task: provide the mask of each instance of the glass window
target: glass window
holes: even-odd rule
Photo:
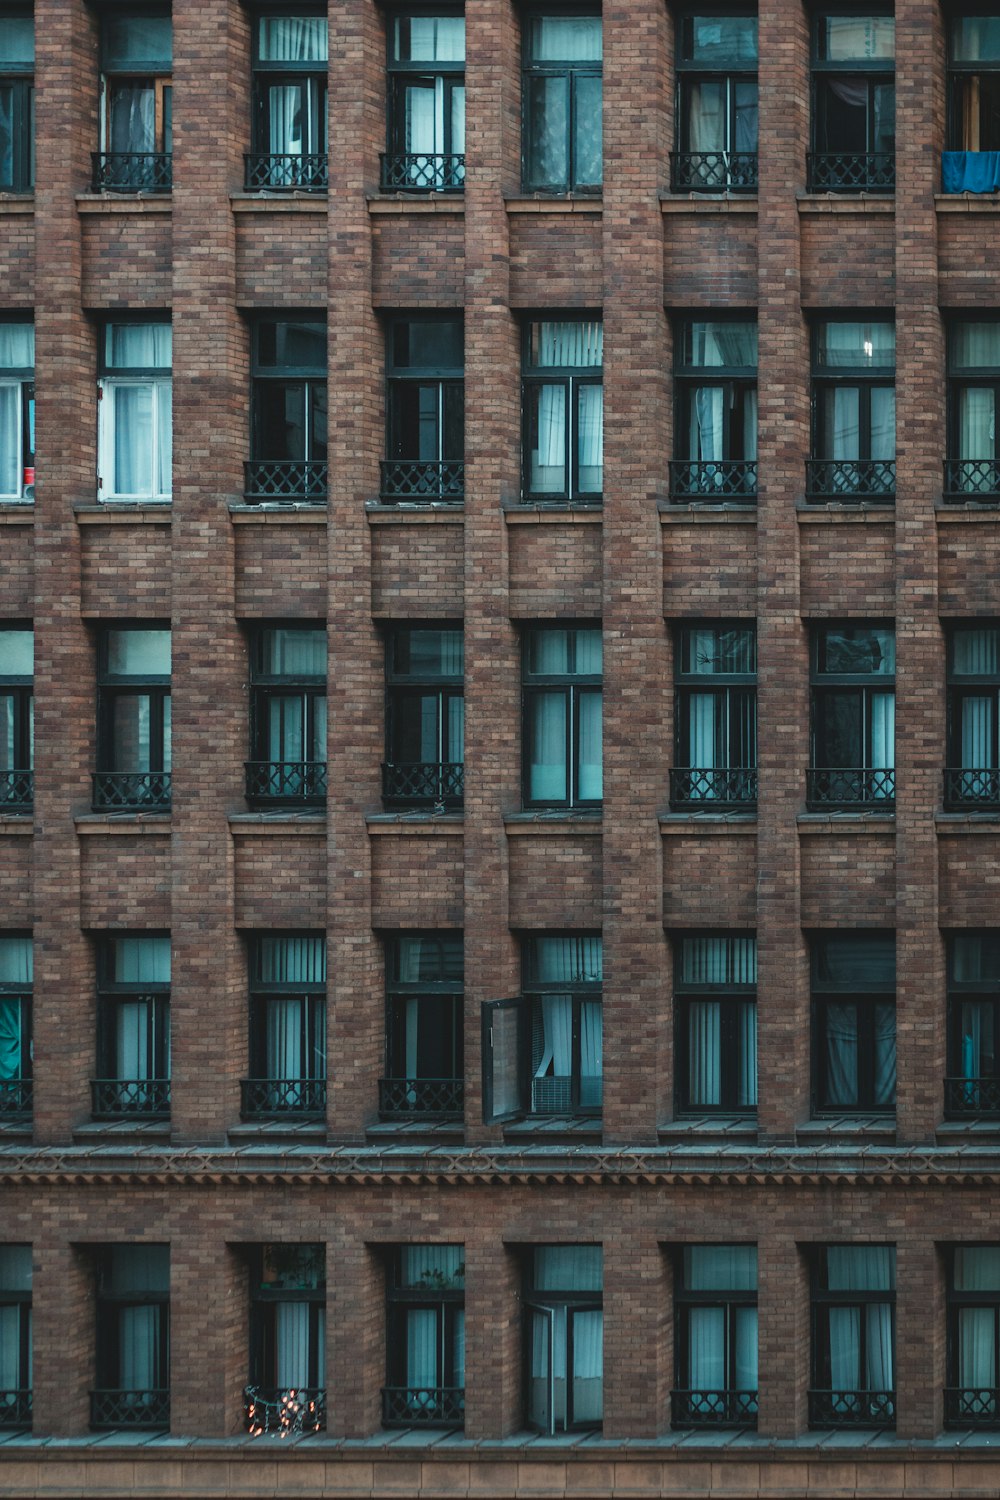
[[[890,322],[853,322],[824,320],[814,328],[813,355],[813,457],[807,471],[809,498],[891,499],[895,492],[895,326]]]
[[[464,342],[463,319],[459,317],[393,318],[387,328],[387,458],[382,467],[381,493],[383,501],[460,501],[464,495]]]
[[[1000,16],[978,14],[952,15],[949,21],[949,54],[947,146],[950,151],[966,153],[985,153],[1000,149]],[[945,190],[957,190],[966,187],[974,191],[993,191],[994,183],[977,182],[970,179]]]
[[[17,1122],[30,1119],[33,1101],[32,995],[33,977],[33,946],[30,934],[0,934],[0,1122]],[[2,1425],[2,1405],[0,1405],[0,1425]]]
[[[757,1413],[758,1359],[757,1290],[757,1247],[748,1245],[709,1244],[686,1246],[678,1253],[675,1271],[676,1369],[677,1388],[672,1393],[673,1427],[731,1426],[756,1427]]]
[[[283,933],[253,936],[250,942],[249,1078],[242,1080],[242,1114],[245,1119],[284,1118],[326,1118],[326,940],[322,934]]]
[[[602,184],[602,29],[600,16],[555,14],[528,16],[525,28],[523,98],[523,174],[525,190],[553,193],[598,192]]]
[[[386,1022],[386,1078],[380,1080],[380,1114],[386,1118],[462,1117],[464,1095],[463,1034],[463,935],[459,932],[407,932],[386,938],[387,999]]]
[[[93,803],[96,810],[137,811],[169,811],[171,799],[171,650],[169,629],[142,626],[103,629],[100,640],[98,658],[98,764],[94,778]]]
[[[808,774],[808,805],[815,808],[868,806],[892,812],[895,792],[894,747],[895,669],[895,637],[891,624],[848,623],[815,628],[813,635],[812,688],[812,766]]]
[[[987,930],[952,934],[948,943],[948,1075],[945,1082],[945,1110],[949,1118],[988,1117],[1000,1115],[1000,1056],[998,1050],[1000,1019],[1000,932]]]
[[[599,1245],[547,1245],[529,1251],[525,1280],[525,1300],[529,1425],[542,1432],[552,1434],[575,1429],[600,1428],[603,1416],[603,1251]]]
[[[523,644],[524,765],[524,801],[526,807],[599,807],[602,796],[602,639],[600,626],[532,627],[525,632]]]
[[[91,1427],[96,1430],[131,1428],[162,1429],[169,1428],[169,1247],[165,1244],[107,1246],[98,1256],[96,1327],[98,1388],[91,1391]]]
[[[530,321],[525,332],[522,397],[524,473],[522,490],[525,500],[599,502],[603,486],[603,328],[600,320],[543,321]]]
[[[953,1246],[949,1252],[948,1317],[948,1382],[945,1392],[945,1425],[953,1428],[994,1429],[1000,1424],[998,1393],[1000,1383],[1000,1246],[994,1245]]]
[[[465,1316],[464,1307],[465,1261],[463,1245],[403,1245],[393,1253],[388,1278],[386,1385],[383,1389],[383,1426],[460,1427],[464,1426],[465,1345]]]
[[[895,1107],[896,1075],[895,937],[893,933],[857,932],[815,937],[811,943],[814,1041],[814,1104],[820,1114],[891,1114]]]
[[[948,328],[948,458],[945,465],[945,498],[979,499],[995,505],[1000,494],[1000,466],[997,462],[996,421],[1000,391],[1000,320],[962,320],[951,321]]]
[[[880,1245],[839,1245],[817,1249],[813,1264],[813,1388],[809,1394],[811,1426],[815,1428],[843,1426],[885,1428],[895,1426],[895,1249]]]
[[[995,623],[973,621],[952,627],[948,635],[948,750],[945,777],[945,807],[955,810],[995,807],[1000,801],[1000,758],[998,754],[998,710],[1000,706],[1000,630]]]
[[[0,1433],[16,1430],[30,1430],[32,1418],[32,1254],[30,1244],[0,1245]],[[0,1030],[0,1058],[2,1058],[2,1030]]]
[[[819,13],[813,20],[813,146],[809,161],[809,187],[818,191],[892,191],[895,184],[895,93],[894,70],[895,47],[894,18],[887,14],[852,15]]]
[[[465,177],[465,19],[461,14],[401,14],[392,15],[389,24],[388,88],[389,113],[387,150],[382,159],[382,187],[390,191],[454,191],[463,189]]]
[[[33,189],[35,174],[34,143],[34,24],[32,14],[26,13],[0,15],[0,191],[20,193]]]
[[[114,1119],[122,1117],[168,1118],[170,1105],[170,1031],[169,1008],[171,967],[169,936],[144,934],[125,937],[106,937],[99,950],[98,1029],[97,1039],[98,1077],[92,1081],[92,1112],[95,1119]]]
[[[326,1423],[326,1364],[325,1341],[326,1301],[326,1256],[324,1244],[275,1244],[258,1247],[251,1256],[250,1381],[245,1390],[247,1431],[254,1437],[269,1433],[283,1437],[325,1430]]]
[[[246,184],[247,189],[326,191],[328,183],[328,24],[326,15],[280,15],[259,15],[255,22],[255,44],[252,94],[253,148],[246,161]]]
[[[254,324],[251,402],[251,457],[246,470],[246,498],[254,502],[325,502],[328,493],[327,332],[324,319],[293,320],[261,320]]]
[[[671,772],[671,806],[678,808],[707,805],[706,810],[749,810],[757,802],[756,631],[755,624],[700,622],[678,627],[675,638],[675,714],[676,736],[675,765]]]
[[[0,321],[0,501],[32,501],[34,497],[35,473],[35,452],[34,326],[31,321]],[[3,82],[0,72],[0,112],[2,108]]]
[[[675,952],[675,987],[677,1104],[679,1113],[754,1113],[757,1105],[757,1045],[756,1012],[757,944],[754,935],[689,935],[678,940]]]
[[[386,758],[382,770],[384,803],[390,808],[456,808],[462,806],[464,782],[464,653],[462,628],[426,625],[392,626],[386,641]]]
[[[251,647],[251,760],[247,762],[247,797],[252,805],[321,806],[325,803],[327,784],[326,749],[326,699],[327,647],[325,626],[286,626],[261,627],[255,631]]]
[[[31,811],[33,803],[34,704],[33,695],[34,634],[30,624],[0,630],[0,811],[13,814]]]
[[[671,497],[676,500],[694,500],[755,502],[757,487],[757,326],[749,320],[681,319],[675,325],[675,456],[671,466]]]
[[[171,325],[167,323],[110,323],[105,326],[103,341],[103,375],[99,385],[100,414],[98,464],[98,492],[102,500],[167,500],[171,499],[172,434]]]
[[[95,162],[95,190],[105,189],[121,192],[168,192],[172,184],[172,23],[169,15],[110,14],[101,17],[102,88],[101,93],[101,151]]]
[[[602,941],[600,935],[576,934],[561,936],[538,936],[526,940],[523,949],[523,989],[527,1005],[529,1086],[528,1107],[534,1115],[583,1115],[600,1113],[603,1093],[602,1042]]]
[[[758,177],[757,150],[758,146],[757,17],[749,14],[712,15],[683,15],[678,19],[677,74],[677,149],[672,158],[674,191],[755,191]]]

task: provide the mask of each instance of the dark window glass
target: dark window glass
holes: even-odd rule
[[[327,89],[328,55],[328,25],[326,15],[258,15],[254,29],[254,67],[252,92],[253,148],[247,163],[247,188],[325,191],[327,186],[328,114]]]
[[[951,628],[948,639],[948,749],[945,788],[946,807],[957,808],[994,807],[1000,800],[1000,757],[998,753],[998,710],[1000,706],[1000,630],[995,624],[974,621]]]
[[[522,389],[523,445],[523,493],[525,499],[599,501],[603,486],[603,328],[600,320],[538,321],[526,325]]]
[[[392,319],[388,329],[387,460],[383,466],[382,489],[384,500],[460,500],[464,492],[464,346],[462,317]]]
[[[388,635],[386,653],[387,700],[386,709],[386,761],[383,768],[383,794],[387,805],[400,807],[461,806],[464,780],[463,628],[415,625],[394,627]]]
[[[955,320],[948,327],[948,459],[945,469],[945,497],[978,498],[995,504],[1000,491],[1000,470],[996,445],[996,420],[1000,390],[1000,321],[980,320]]]
[[[171,784],[171,631],[142,625],[104,629],[99,646],[98,711],[98,761],[94,784],[94,806],[100,809],[143,810],[169,809]]]
[[[326,1058],[326,943],[323,935],[303,933],[278,933],[254,936],[250,945],[251,979],[249,1049],[250,1076],[243,1084],[243,1115],[248,1118],[292,1115],[321,1117],[325,1114]]]
[[[949,151],[971,153],[990,152],[1000,149],[1000,16],[976,13],[950,17],[949,24],[948,122],[947,141]],[[969,186],[981,191],[983,187],[970,182]]]
[[[386,1038],[387,1077],[381,1083],[380,1110],[386,1116],[408,1116],[461,1115],[463,1100],[463,934],[410,932],[386,939],[387,987]]]
[[[758,1369],[757,1251],[755,1246],[710,1244],[686,1246],[678,1254],[675,1272],[676,1384],[672,1397],[673,1426],[756,1426]]]
[[[816,15],[813,26],[813,150],[810,161],[810,186],[815,189],[839,191],[892,190],[895,182],[895,145],[894,18],[890,15],[847,15],[838,13]]]
[[[33,188],[35,175],[34,146],[34,25],[31,13],[0,15],[0,191],[25,192]]]
[[[247,468],[246,496],[253,501],[324,501],[328,490],[327,334],[324,320],[305,318],[293,321],[260,320],[254,325],[251,403],[251,458]]]
[[[0,1122],[29,1118],[32,1110],[32,1016],[33,946],[30,934],[0,934]]]
[[[137,1244],[109,1247],[99,1254],[96,1307],[97,1388],[91,1394],[91,1425],[95,1428],[169,1427],[169,1247],[165,1245]]]
[[[816,628],[813,637],[812,699],[812,765],[808,779],[808,804],[814,807],[871,805],[891,812],[895,793],[894,746],[895,670],[895,639],[892,625],[851,623]]]
[[[677,92],[677,149],[672,160],[675,191],[753,191],[757,183],[758,114],[757,51],[757,17],[749,14],[725,15],[682,15],[678,21]]]
[[[809,470],[809,496],[824,499],[839,497],[881,499],[894,496],[896,443],[895,418],[895,328],[890,322],[851,322],[838,320],[818,323],[813,335],[813,461]]]
[[[754,625],[701,622],[679,627],[676,634],[675,665],[676,740],[675,767],[671,774],[671,798],[673,806],[750,807],[756,802],[757,733],[756,716],[756,630]]]
[[[524,806],[599,807],[602,796],[602,639],[600,626],[562,627],[534,627],[525,632],[523,651],[524,744]]]
[[[530,1250],[525,1277],[527,1416],[530,1427],[551,1434],[575,1429],[600,1428],[603,1417],[603,1251],[599,1245],[547,1245]]]
[[[895,1106],[896,1075],[895,940],[892,933],[855,933],[818,936],[811,943],[814,1032],[814,1093],[816,1109],[822,1113],[891,1113]]]
[[[600,15],[569,15],[561,13],[526,17],[522,91],[523,107],[523,181],[526,190],[556,193],[599,191],[602,183],[602,29]]]
[[[34,738],[33,687],[34,634],[30,625],[18,628],[0,630],[0,810],[15,813],[30,810],[33,799],[33,760]]]
[[[95,187],[123,191],[165,191],[171,189],[170,155],[172,151],[172,25],[170,15],[108,14],[102,17],[101,36],[102,79],[101,152],[95,163]]]
[[[26,1244],[0,1245],[0,1432],[12,1429],[29,1429],[31,1425],[32,1391],[32,1247]]]
[[[953,1117],[1000,1115],[1000,955],[1000,933],[993,931],[973,931],[953,934],[948,943],[948,1074],[945,1087],[946,1114]]]
[[[948,1254],[949,1276],[947,1297],[948,1333],[948,1374],[945,1395],[945,1422],[948,1427],[991,1429],[1000,1424],[1000,1277],[1000,1245],[953,1246]]]
[[[247,794],[250,802],[264,804],[324,804],[326,792],[326,694],[327,650],[325,626],[268,626],[256,630],[251,650],[251,760],[248,764]]]
[[[810,1425],[816,1427],[836,1426],[891,1427],[895,1422],[895,1249],[884,1245],[838,1245],[817,1249],[813,1265],[813,1388],[810,1392]]]
[[[389,113],[387,151],[383,159],[383,187],[393,190],[460,190],[465,179],[465,20],[461,14],[403,14],[393,15],[389,23],[388,84]]]
[[[465,1327],[464,1298],[465,1270],[463,1245],[403,1245],[393,1252],[388,1278],[386,1387],[383,1392],[383,1423],[387,1426],[460,1426],[464,1425]]]
[[[676,1073],[679,1111],[683,1113],[754,1113],[757,1105],[757,1046],[756,1011],[757,947],[754,935],[693,935],[679,939],[675,951],[675,1010],[677,1030]]]
[[[326,1288],[325,1247],[319,1244],[261,1245],[251,1254],[250,1381],[245,1392],[247,1426],[252,1437],[268,1433],[285,1437],[322,1430],[326,1424],[326,1366],[325,1343]]]
[[[755,501],[757,485],[757,329],[754,321],[680,319],[675,328],[675,415],[674,462],[671,469],[671,491],[674,499]]]
[[[170,940],[167,935],[138,935],[103,938],[99,951],[97,1075],[92,1085],[92,1107],[95,1118],[129,1116],[166,1117],[169,1113],[170,1050],[169,1006],[171,967]]]

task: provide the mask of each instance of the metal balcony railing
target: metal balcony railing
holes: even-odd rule
[[[671,768],[670,773],[670,805],[676,809],[697,809],[705,811],[748,810],[757,804],[757,768]]]
[[[257,459],[244,462],[244,499],[250,503],[326,503],[328,496],[328,462],[324,459],[283,459],[277,460]]]
[[[895,1427],[895,1392],[827,1390],[808,1390],[809,1422],[811,1427],[845,1427],[890,1428]]]
[[[1000,1392],[995,1388],[944,1388],[944,1423],[947,1428],[1000,1429]]]
[[[718,461],[672,460],[670,464],[670,497],[677,501],[690,500],[727,501],[749,504],[755,503],[757,495],[757,462],[752,460]]]
[[[464,785],[464,763],[382,763],[382,796],[387,807],[424,807],[459,808],[463,805]]]
[[[33,1106],[33,1079],[0,1079],[0,1120],[7,1121],[14,1119],[30,1118]]]
[[[671,186],[673,192],[754,192],[758,185],[758,156],[756,152],[676,152],[671,154]]]
[[[385,503],[460,501],[464,499],[464,461],[383,460],[380,465],[381,473],[380,497]]]
[[[896,461],[876,460],[823,460],[813,459],[806,462],[806,495],[808,499],[872,499],[878,501],[891,501],[895,498],[896,480]]]
[[[807,158],[807,182],[810,191],[858,192],[863,191],[889,192],[895,190],[895,155],[890,152],[863,153],[849,152],[810,153]]]
[[[247,1431],[253,1437],[272,1433],[282,1437],[325,1431],[326,1426],[326,1389],[302,1387],[283,1389],[249,1385],[244,1388],[244,1405]]]
[[[321,1120],[325,1118],[326,1106],[326,1079],[241,1079],[241,1117],[246,1120],[295,1118],[299,1120]]]
[[[464,1084],[462,1079],[383,1079],[379,1080],[379,1113],[382,1118],[461,1119],[464,1107]]]
[[[131,153],[108,152],[92,154],[92,184],[94,192],[107,191],[123,193],[169,193],[172,188],[172,155],[168,153]]]
[[[90,1425],[93,1430],[106,1430],[135,1428],[156,1429],[169,1429],[170,1415],[170,1392],[165,1390],[94,1389],[90,1393]]]
[[[380,184],[382,191],[435,191],[458,192],[465,188],[465,157],[461,154],[395,153],[380,153],[381,171]]]
[[[1000,809],[1000,768],[946,768],[944,772],[944,805],[946,810],[955,811],[982,809]]]
[[[383,1387],[382,1392],[382,1419],[384,1427],[436,1426],[464,1427],[464,1388]]]
[[[677,1428],[692,1427],[732,1427],[755,1429],[757,1425],[758,1391],[728,1390],[724,1391],[672,1390],[671,1395],[672,1425]]]
[[[946,1077],[944,1081],[946,1116],[954,1118],[1000,1115],[1000,1078]]]
[[[2,770],[0,774],[0,813],[31,811],[33,805],[33,770]]]
[[[313,192],[325,192],[328,188],[328,155],[324,152],[311,154],[293,153],[245,153],[245,190],[295,190]]]
[[[295,762],[249,761],[245,763],[247,800],[253,805],[296,807],[324,805],[327,791],[327,766],[325,762]]]
[[[1000,500],[1000,460],[945,460],[943,492],[945,499],[959,501],[971,499],[994,502]]]
[[[0,1389],[0,1430],[9,1431],[13,1429],[20,1430],[30,1429],[32,1424],[32,1391],[28,1389]]]
[[[812,810],[869,808],[874,811],[892,812],[894,808],[895,786],[895,773],[893,768],[810,768],[807,772],[807,806]]]
[[[122,772],[98,772],[93,775],[93,807],[95,811],[169,811],[171,806],[171,772],[128,773]]]
[[[97,1120],[141,1117],[145,1119],[170,1118],[170,1081],[166,1079],[118,1080],[98,1079],[91,1082],[92,1117]]]

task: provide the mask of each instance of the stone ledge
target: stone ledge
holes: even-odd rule
[[[123,813],[114,815],[88,813],[75,815],[74,822],[79,836],[171,836],[171,813]]]
[[[83,502],[73,504],[72,510],[79,526],[98,525],[119,525],[142,524],[162,526],[170,526],[172,522],[172,503],[116,503],[112,502],[98,503]]]
[[[795,194],[799,215],[814,213],[839,216],[850,215],[878,214],[891,216],[895,214],[895,198],[893,194],[861,194],[806,193]]]
[[[419,507],[382,506],[377,502],[368,502],[364,508],[370,526],[382,525],[443,524],[464,525],[464,506],[458,505]]]
[[[506,525],[547,525],[566,524],[603,525],[603,511],[601,507],[584,507],[568,504],[564,507],[546,506],[529,503],[512,502],[501,506]]]
[[[757,836],[757,816],[752,814],[665,811],[657,814],[661,834],[667,836],[687,836],[695,834],[711,837],[733,834],[752,837]]]
[[[326,838],[326,813],[319,810],[314,812],[304,812],[288,814],[248,812],[233,812],[228,815],[228,823],[233,838],[242,836],[307,837]]]
[[[326,526],[328,518],[326,506],[252,506],[231,502],[228,506],[232,524],[249,526],[270,525],[291,525]]]
[[[553,197],[521,195],[517,195],[504,198],[504,204],[508,214],[582,214],[599,217],[603,212],[603,199],[599,196],[571,196]]]
[[[758,211],[758,200],[756,195],[712,195],[692,194],[688,195],[660,194],[660,205],[662,214],[683,214],[687,213],[704,214],[744,214],[756,216]]]
[[[97,193],[76,194],[77,211],[82,215],[98,215],[149,214],[170,215],[172,210],[171,194],[144,195],[140,193],[124,195]]]
[[[34,193],[24,194],[0,193],[0,217],[7,216],[26,216],[33,215],[35,206]]]
[[[369,212],[372,216],[389,215],[465,215],[464,195],[458,194],[429,193],[425,198],[401,194],[389,194],[369,195],[367,200]]]
[[[9,814],[0,815],[0,836],[32,837],[34,830],[33,815],[26,813],[20,816]]]
[[[436,837],[464,837],[464,814],[460,812],[427,813],[412,812],[408,813],[369,813],[364,816],[369,836]]]
[[[822,523],[883,525],[890,528],[895,526],[894,508],[890,506],[874,506],[863,503],[848,505],[843,503],[815,504],[796,501],[795,512],[797,522],[801,525]]]
[[[721,523],[756,527],[758,522],[757,506],[737,505],[733,503],[695,502],[676,502],[665,500],[657,500],[657,509],[662,525],[687,523],[702,524],[716,524]]]
[[[863,835],[870,834],[890,834],[895,837],[895,818],[893,814],[873,813],[856,814],[852,813],[835,814],[803,812],[798,814],[796,820],[800,837],[815,835],[833,835],[847,833]]]
[[[0,525],[17,526],[34,526],[34,505],[29,502],[11,502],[9,503],[0,503]]]
[[[328,195],[324,193],[299,193],[293,190],[285,196],[266,196],[262,193],[244,192],[230,193],[231,210],[235,214],[250,212],[328,214]]]
[[[504,826],[508,837],[527,836],[564,836],[602,837],[603,821],[601,810],[583,811],[572,814],[559,810],[550,812],[526,810],[503,813]]]

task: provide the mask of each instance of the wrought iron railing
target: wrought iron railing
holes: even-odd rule
[[[381,153],[380,157],[381,169],[380,185],[383,191],[462,191],[465,184],[465,158],[463,154]]]
[[[414,1117],[425,1118],[462,1118],[464,1104],[464,1084],[462,1079],[383,1079],[379,1080],[379,1114],[386,1118]]]
[[[757,462],[752,460],[717,461],[671,460],[670,465],[670,493],[673,500],[689,500],[732,501],[753,504],[757,496]]]
[[[1000,1390],[993,1388],[944,1388],[944,1422],[947,1427],[959,1428],[1000,1429]]]
[[[944,806],[948,811],[967,810],[987,807],[1000,808],[1000,768],[946,768],[944,772]]]
[[[807,806],[813,809],[870,807],[874,810],[891,812],[894,808],[895,786],[895,773],[893,768],[810,768],[807,772]]]
[[[380,498],[389,503],[404,501],[414,502],[461,501],[464,497],[464,461],[382,460]]]
[[[324,152],[311,154],[293,153],[245,153],[245,190],[295,190],[315,192],[326,192],[328,187],[328,155]]]
[[[0,1430],[22,1429],[30,1429],[32,1422],[32,1391],[28,1389],[0,1389]]]
[[[458,808],[462,806],[464,790],[464,763],[382,763],[382,795],[387,806],[430,807]]]
[[[807,172],[808,186],[811,191],[892,191],[895,187],[895,158],[892,152],[859,153],[853,152],[834,153],[810,153],[807,158]]]
[[[732,808],[745,810],[755,805],[757,798],[757,768],[727,768],[671,768],[670,773],[670,801],[673,808],[696,808],[707,811],[720,811]]]
[[[168,811],[171,806],[171,772],[130,773],[118,772],[98,772],[93,775],[93,809],[100,811]]]
[[[245,1418],[248,1433],[255,1437],[268,1434],[284,1437],[324,1431],[326,1427],[326,1388],[266,1388],[254,1385],[244,1387]]]
[[[251,503],[325,503],[328,497],[328,460],[286,459],[274,460],[258,459],[244,462],[244,499]]]
[[[847,1427],[890,1428],[895,1426],[895,1392],[827,1390],[808,1390],[809,1422],[811,1427]]]
[[[464,1427],[464,1388],[383,1387],[382,1392],[382,1420],[385,1427],[433,1426]]]
[[[756,152],[716,152],[676,152],[671,154],[671,184],[673,192],[754,192],[758,185],[758,156]]]
[[[164,1429],[170,1426],[170,1391],[163,1390],[95,1389],[90,1391],[90,1427],[95,1430],[134,1428],[138,1427]]]
[[[26,1078],[0,1080],[0,1120],[6,1120],[31,1117],[33,1105],[33,1080]]]
[[[0,774],[0,812],[11,812],[30,811],[33,805],[33,772],[29,770],[2,770]]]
[[[324,1119],[326,1110],[326,1079],[241,1079],[241,1117],[248,1120],[272,1118]]]
[[[115,1080],[91,1080],[92,1115],[94,1119],[114,1119],[123,1117],[168,1118],[170,1111],[170,1080],[164,1079]]]
[[[1000,1115],[1000,1078],[994,1077],[979,1078],[973,1077],[946,1077],[944,1081],[945,1095],[945,1113],[950,1117]]]
[[[943,493],[945,498],[957,500],[978,499],[993,501],[1000,499],[1000,461],[988,459],[984,460],[946,460],[944,464],[944,476]]]
[[[756,1390],[750,1391],[728,1390],[722,1391],[672,1390],[671,1395],[672,1423],[674,1427],[728,1427],[757,1428],[758,1394]]]
[[[887,501],[894,499],[896,486],[896,461],[880,460],[834,460],[812,459],[806,461],[806,496],[810,499],[864,498]]]
[[[156,193],[170,192],[172,188],[172,155],[168,153],[131,153],[109,152],[105,153],[92,153],[92,183],[94,192],[109,191],[127,193],[151,192]]]
[[[295,762],[249,761],[245,763],[246,775],[246,797],[252,805],[282,806],[320,806],[325,803],[327,788],[327,766],[325,762]]]

